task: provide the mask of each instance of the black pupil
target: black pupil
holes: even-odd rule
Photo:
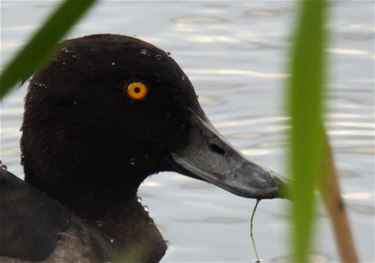
[[[138,93],[142,90],[138,87],[135,87],[134,90],[135,93]]]

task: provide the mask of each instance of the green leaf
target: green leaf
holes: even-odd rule
[[[66,0],[57,8],[30,40],[16,55],[10,63],[4,69],[0,76],[0,100],[18,83],[25,80],[44,62],[52,55],[58,43],[84,14],[97,0]]]
[[[312,242],[315,205],[315,190],[319,181],[319,177],[322,173],[322,158],[323,154],[322,133],[323,100],[325,77],[325,58],[324,53],[326,42],[326,32],[325,28],[327,5],[325,0],[305,0],[299,2],[300,6],[298,21],[291,54],[290,75],[288,82],[288,109],[291,120],[289,161],[289,167],[292,178],[290,193],[293,200],[292,217],[293,241],[294,262],[308,262],[307,256]]]

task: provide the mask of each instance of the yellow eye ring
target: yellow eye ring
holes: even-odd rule
[[[134,83],[130,83],[127,87],[127,95],[132,99],[137,100],[141,100],[145,98],[147,96],[148,92],[148,88],[144,83],[140,82],[132,82]]]

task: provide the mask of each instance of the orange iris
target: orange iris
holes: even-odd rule
[[[141,100],[145,98],[147,96],[148,92],[148,88],[144,83],[140,82],[132,82],[134,83],[130,83],[127,88],[127,93],[129,97],[135,100]]]

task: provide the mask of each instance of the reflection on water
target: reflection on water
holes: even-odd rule
[[[347,207],[353,211],[357,212],[357,213],[366,215],[375,216],[375,210],[374,206],[370,205],[365,205],[359,204],[353,205],[351,204]]]
[[[353,193],[349,193],[343,194],[343,198],[345,199],[352,200],[370,200],[374,198],[374,193],[368,192],[351,192]]]
[[[335,48],[331,48],[326,50],[334,54],[346,55],[361,56],[366,56],[370,58],[374,57],[372,56],[374,55],[369,52],[363,51],[363,50],[345,49]]]
[[[318,254],[313,254],[309,256],[309,260],[310,262],[319,263],[323,263],[336,261],[334,259],[330,258],[327,256],[317,253]],[[286,256],[284,256],[273,258],[269,262],[282,263],[292,262],[292,256],[288,255]]]
[[[284,110],[282,102],[287,49],[290,44],[290,30],[295,9],[292,1],[251,1],[217,2],[209,1],[151,2],[103,1],[82,22],[70,36],[77,36],[105,32],[135,35],[170,52],[192,81],[204,109],[216,127],[245,155],[256,162],[280,172],[284,171],[284,151],[287,141],[284,135],[288,128],[288,118],[284,116]],[[357,2],[337,1],[332,3],[332,16],[328,27],[331,33],[331,43],[327,51],[331,59],[331,68],[329,81],[327,125],[336,155],[336,160],[343,187],[343,193],[354,229],[354,234],[362,261],[373,261],[374,257],[374,165],[373,161],[374,147],[374,50],[373,10],[370,1]],[[161,173],[147,180],[142,186],[141,195],[170,245],[163,262],[189,261],[194,262],[252,262],[254,257],[249,238],[249,217],[254,201],[240,198],[208,184],[173,173]],[[255,219],[255,231],[259,253],[266,262],[290,262],[285,238],[288,231],[288,202],[281,200],[262,201]],[[2,65],[24,42],[57,1],[41,1],[13,2],[7,1],[2,4],[2,38],[1,47]],[[23,109],[23,99],[27,84],[12,93],[1,105],[1,159],[11,171],[22,177],[23,173],[20,163],[19,140]],[[326,262],[339,261],[326,213],[321,209],[317,212],[319,233],[312,258],[314,262]]]
[[[190,26],[194,28],[195,26],[222,24],[227,24],[229,20],[220,17],[208,16],[187,16],[185,17],[178,17],[171,20],[178,28],[184,28]]]
[[[258,78],[282,78],[287,76],[284,74],[261,72],[246,70],[221,69],[214,69],[216,70],[208,69],[186,69],[187,72],[194,75],[208,75],[213,76],[217,75],[222,76],[248,76]],[[212,41],[215,42],[219,42],[217,41]]]

